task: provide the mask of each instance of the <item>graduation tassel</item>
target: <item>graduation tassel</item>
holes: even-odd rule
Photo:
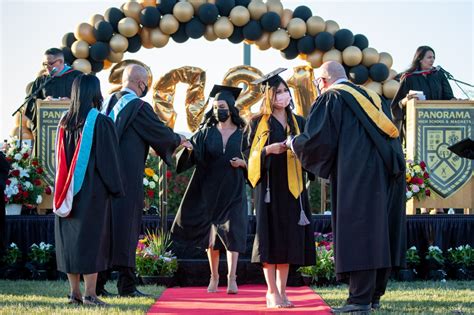
[[[310,222],[307,217],[303,208],[302,199],[301,200],[302,191],[298,197],[300,206],[300,218],[298,222],[298,225],[303,226],[310,224]],[[296,160],[295,158],[295,168],[297,167]],[[298,186],[300,185],[300,181],[298,178]]]
[[[267,186],[265,195],[264,200],[264,202],[268,204],[269,202],[270,204],[270,195],[269,178],[269,174],[267,171]]]

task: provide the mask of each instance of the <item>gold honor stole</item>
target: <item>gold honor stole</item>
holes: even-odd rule
[[[269,130],[268,121],[271,115],[263,115],[258,125],[256,133],[252,142],[249,159],[248,172],[248,178],[252,186],[255,187],[261,175],[261,153],[268,139],[270,131]],[[303,190],[302,169],[300,161],[299,161],[291,150],[287,150],[287,168],[288,184],[289,190],[296,199],[298,198]],[[298,126],[297,121],[294,115],[291,116],[296,130],[296,135],[300,134],[299,126]],[[289,126],[287,126],[286,132],[289,136]]]
[[[360,86],[372,99],[375,103],[373,105],[370,100],[354,88],[348,85],[344,84],[337,84],[330,87],[330,89],[341,90],[345,91],[349,93],[354,97],[357,102],[368,116],[380,130],[382,130],[385,134],[391,138],[396,138],[399,136],[399,132],[395,125],[392,122],[390,118],[385,115],[382,108],[382,101],[378,94],[371,90],[364,87]]]

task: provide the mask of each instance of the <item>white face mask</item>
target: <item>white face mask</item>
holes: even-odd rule
[[[276,103],[281,106],[284,107],[288,106],[291,100],[291,97],[289,92],[283,92],[285,93],[281,93],[276,96]]]

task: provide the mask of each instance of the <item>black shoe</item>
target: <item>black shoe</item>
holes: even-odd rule
[[[121,294],[119,295],[122,297],[152,297],[152,295],[148,294],[146,294],[136,289],[135,291],[129,293]]]
[[[110,292],[105,289],[100,289],[102,290],[97,290],[96,292],[97,296],[108,297],[116,297],[119,295],[115,294],[114,294]]]
[[[108,306],[108,304],[96,297],[90,296],[84,296],[82,300],[83,300],[83,305],[87,306],[106,307]]]
[[[371,309],[371,304],[366,304],[368,305],[362,304],[347,304],[342,307],[337,308],[333,308],[331,309],[332,313],[338,314],[343,313],[349,313],[366,314],[370,313]]]
[[[373,310],[377,310],[381,308],[381,306],[380,301],[376,301],[372,302],[371,306]]]
[[[74,305],[82,305],[83,303],[82,298],[79,298],[75,296],[71,295],[67,295],[68,299],[68,300],[67,304]]]

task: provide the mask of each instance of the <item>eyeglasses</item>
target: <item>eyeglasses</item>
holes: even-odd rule
[[[57,59],[51,62],[43,62],[42,65],[44,67],[49,67],[47,66],[51,67],[58,61],[62,60],[61,59]]]

